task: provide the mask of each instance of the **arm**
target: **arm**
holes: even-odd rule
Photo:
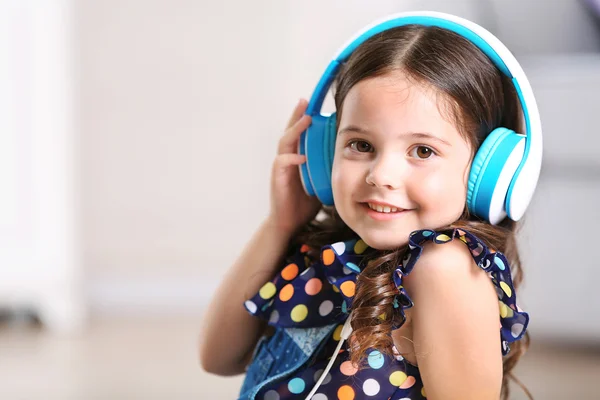
[[[218,288],[207,310],[200,339],[200,361],[203,369],[208,372],[223,375],[232,375],[243,373],[258,339],[264,331],[267,323],[249,314],[243,305],[245,300],[256,293],[274,274],[287,249],[291,235],[283,231],[267,219],[260,227],[226,275]]]
[[[244,301],[255,294],[262,286],[272,278],[288,247],[290,239],[298,229],[314,218],[322,206],[317,198],[307,196],[303,190],[297,166],[306,161],[306,156],[296,154],[298,140],[302,132],[306,130],[311,122],[310,116],[304,115],[308,102],[302,98],[298,103],[288,123],[288,127],[279,142],[277,155],[273,164],[271,180],[271,210],[267,219],[255,234],[235,263],[230,269],[216,292],[207,312],[201,337],[200,352],[201,365],[206,371],[222,375],[232,375],[244,372],[258,339],[266,327],[266,323],[250,315],[243,306]]]
[[[457,241],[439,245],[428,243],[412,273],[405,278],[405,287],[416,305],[411,311],[413,327],[413,337],[417,360],[428,400],[449,399],[473,399],[482,400],[499,398],[503,371],[500,344],[498,300],[492,283],[488,275],[475,264],[465,245]]]

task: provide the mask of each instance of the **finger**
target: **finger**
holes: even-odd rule
[[[292,153],[285,154],[281,154],[275,157],[274,165],[273,168],[277,170],[278,169],[284,169],[291,166],[295,166],[303,164],[306,160],[306,156]]]
[[[292,126],[301,118],[304,113],[306,109],[308,104],[306,100],[304,99],[300,99],[295,108],[290,118],[286,127],[286,130],[290,128]]]
[[[278,154],[291,153],[296,153],[299,138],[302,132],[308,128],[312,122],[312,118],[307,115],[303,115],[293,126],[289,128],[281,138],[279,142],[278,149]]]

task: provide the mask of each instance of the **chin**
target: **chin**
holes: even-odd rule
[[[394,250],[400,247],[404,246],[408,244],[409,237],[410,231],[405,235],[392,235],[388,232],[379,232],[362,235],[358,232],[357,232],[362,240],[370,247],[379,250]]]

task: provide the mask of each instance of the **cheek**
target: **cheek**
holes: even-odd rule
[[[347,201],[352,199],[354,194],[361,192],[364,188],[362,186],[365,181],[364,178],[364,172],[360,164],[343,158],[338,159],[334,159],[331,178],[332,191],[334,196],[334,200],[338,205],[340,201]]]
[[[450,208],[463,207],[466,200],[467,182],[463,177],[463,171],[456,171],[448,168],[444,168],[434,172],[426,174],[418,179],[413,187],[418,189],[414,192],[414,196],[419,198],[421,202],[429,207],[444,208],[448,207]]]
[[[337,161],[337,156],[334,160],[332,168],[331,177],[331,183],[334,193],[339,186],[340,176],[340,172],[341,170],[339,166],[339,161]]]
[[[348,174],[344,172],[347,170],[342,159],[335,157],[332,168],[331,181],[332,189],[334,196],[334,201],[337,193],[343,192],[345,187],[347,187],[346,181],[348,180]]]

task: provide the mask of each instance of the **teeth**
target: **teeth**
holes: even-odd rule
[[[393,212],[397,212],[398,210],[397,208],[393,207],[377,205],[370,203],[368,203],[369,208],[370,208],[378,212],[387,213]]]

